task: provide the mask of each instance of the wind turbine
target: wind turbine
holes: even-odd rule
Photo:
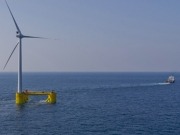
[[[17,92],[20,93],[22,92],[22,39],[25,38],[37,38],[42,39],[46,39],[48,38],[41,37],[29,36],[23,35],[18,25],[17,24],[17,23],[14,17],[8,4],[6,0],[5,1],[5,2],[10,13],[14,23],[17,30],[16,32],[16,36],[19,40],[11,53],[3,69],[5,69],[12,55],[16,49],[18,45],[19,49],[18,64],[18,87]]]

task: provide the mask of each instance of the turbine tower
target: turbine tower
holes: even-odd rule
[[[17,93],[22,93],[22,39],[25,38],[33,38],[48,39],[46,38],[41,37],[29,36],[23,35],[18,25],[17,24],[17,23],[14,17],[8,4],[6,0],[5,1],[7,6],[13,20],[16,28],[17,29],[16,33],[16,37],[17,37],[19,41],[18,42],[14,48],[7,61],[3,69],[5,69],[7,64],[8,64],[9,61],[11,57],[18,45],[19,45],[19,49],[18,64],[18,84]]]

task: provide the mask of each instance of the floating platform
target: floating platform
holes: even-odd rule
[[[55,104],[56,102],[56,94],[57,96],[56,92],[52,91],[51,92],[37,91],[32,91],[26,90],[20,93],[17,92],[16,95],[16,104],[23,104],[27,102],[28,102],[29,96],[42,96],[47,95],[47,97],[46,102],[50,104]]]

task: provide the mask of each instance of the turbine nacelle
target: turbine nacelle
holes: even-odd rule
[[[23,38],[23,35],[20,33],[22,32],[16,31],[16,37],[19,38]]]

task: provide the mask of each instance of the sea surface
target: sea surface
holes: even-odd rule
[[[171,73],[131,73],[23,73],[23,89],[38,91],[48,91],[55,90],[57,93],[57,104],[46,104],[45,102],[46,96],[31,96],[29,102],[21,106],[15,105],[15,95],[17,87],[17,73],[0,73],[0,135],[180,135],[180,73],[173,73],[176,79],[174,84],[163,83]]]

